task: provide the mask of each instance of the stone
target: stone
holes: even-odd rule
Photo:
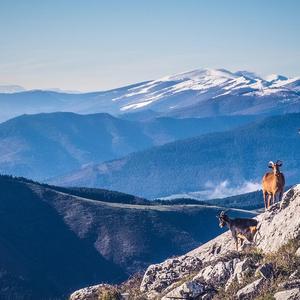
[[[237,280],[237,282],[241,284],[245,276],[251,272],[251,268],[252,262],[250,258],[246,258],[242,261],[239,261],[236,265],[234,269],[234,271],[231,276],[228,280],[225,286],[225,291],[227,291],[231,284],[236,280]]]
[[[257,290],[261,287],[264,281],[264,279],[262,278],[260,278],[247,285],[243,288],[238,291],[236,295],[237,299],[248,299],[256,294]]]
[[[76,291],[70,295],[69,300],[98,300],[107,293],[114,293],[114,299],[117,300],[126,300],[126,297],[122,297],[122,295],[117,292],[113,286],[106,284],[97,284],[99,285],[90,286]]]
[[[274,274],[273,265],[270,263],[266,263],[257,268],[256,273],[255,271],[256,276],[260,275],[261,276],[265,279],[270,279],[272,278]]]
[[[192,256],[185,255],[174,259],[170,259],[166,260],[163,264],[157,264],[149,266],[145,273],[140,287],[140,291],[144,293],[150,291],[151,295],[148,295],[149,298],[155,298],[155,295],[159,294],[172,284],[193,273],[201,269],[202,263],[200,259],[196,257]]]
[[[70,295],[70,300],[98,300],[99,296],[99,293],[101,288],[107,286],[105,285],[100,284],[98,285],[90,286],[76,291]]]
[[[210,265],[202,269],[194,278],[203,281],[207,284],[214,285],[218,285],[223,282],[224,282],[230,277],[239,261],[239,259],[235,258],[235,259],[227,261],[227,262],[220,261],[218,262],[214,265]]]
[[[161,300],[180,299],[193,299],[200,296],[200,295],[205,293],[206,287],[204,284],[198,281],[194,280],[190,281],[188,281],[184,283],[178,287],[174,289],[166,295],[160,299],[163,299]]]
[[[235,245],[230,232],[227,231],[214,239],[182,256],[170,259],[155,265],[149,266],[144,276],[140,290],[144,293],[148,299],[153,299],[163,293],[165,294],[169,292],[174,288],[173,284],[190,277],[194,273],[199,273],[194,277],[203,280],[204,285],[210,282],[215,284],[214,288],[218,288],[225,285],[227,279],[226,287],[235,279],[242,283],[244,276],[249,273],[254,272],[254,265],[249,262],[245,262],[239,265],[240,261],[237,260],[232,270],[223,263],[218,262],[233,260],[238,256],[235,249]],[[274,204],[269,211],[262,213],[256,217],[259,223],[259,229],[255,239],[255,245],[259,251],[265,254],[275,252],[288,241],[300,235],[300,218],[294,217],[300,215],[300,185],[296,185],[284,194],[283,199],[284,204],[278,203]],[[268,266],[264,266],[256,272],[261,275],[262,281],[271,276],[270,270]]]
[[[299,300],[300,298],[300,290],[299,288],[296,288],[288,290],[278,292],[274,294],[274,296],[275,300]]]
[[[296,250],[295,255],[299,257],[300,257],[300,247]]]

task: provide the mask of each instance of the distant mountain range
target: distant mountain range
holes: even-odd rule
[[[126,279],[130,274],[143,269],[150,264],[158,262],[170,256],[184,253],[221,233],[215,216],[222,208],[198,205],[152,205],[149,201],[129,195],[104,190],[82,189],[67,189],[44,185],[21,178],[14,178],[0,175],[0,209],[1,213],[0,224],[0,266],[1,272],[0,299],[65,299],[72,290],[100,282],[116,283]],[[248,216],[253,215],[246,211],[233,211],[232,215]],[[202,228],[210,228],[209,232]]]
[[[102,92],[82,93],[69,93],[37,90],[14,93],[0,93],[0,122],[24,113],[31,114],[45,112],[67,111],[86,114],[100,112],[110,113],[116,115],[124,113],[148,110],[159,112],[161,116],[192,117],[207,117],[221,115],[246,114],[274,114],[300,111],[300,77],[290,78],[280,75],[274,75],[263,78],[247,71],[231,72],[221,69],[201,69],[179,74],[120,88]]]
[[[283,171],[286,176],[288,186],[299,180],[300,173],[300,137],[298,132],[300,125],[300,113],[270,117],[250,124],[243,127],[220,133],[205,134],[199,137],[182,140],[156,147],[140,152],[134,153],[120,159],[86,167],[52,182],[62,185],[101,187],[120,191],[150,198],[154,198],[176,194],[183,194],[187,192],[192,192],[218,189],[222,183],[228,181],[234,186],[239,186],[247,182],[260,182],[264,172],[268,171],[267,166],[269,161],[279,159],[283,161]]]
[[[6,85],[0,84],[0,93],[13,93],[26,91],[26,89],[21,86],[17,85]]]
[[[129,120],[130,116],[124,115],[122,119],[106,114],[81,115],[61,112],[55,113],[20,116],[0,124],[0,173],[27,177],[37,180],[42,180],[63,175],[80,168],[84,165],[98,163],[118,158],[133,152],[144,150],[148,148],[185,138],[198,136],[210,132],[228,130],[255,120],[258,116],[229,116],[198,119],[194,118],[180,119],[161,117],[140,121],[140,115],[134,114],[131,118],[137,120]]]

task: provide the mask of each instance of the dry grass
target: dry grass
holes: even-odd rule
[[[100,288],[98,299],[99,300],[120,300],[122,299],[120,291],[116,288],[118,287],[111,286],[109,287],[104,287]]]
[[[276,253],[265,254],[265,255],[261,252],[256,250],[243,253],[240,258],[250,257],[253,261],[253,262],[261,264],[266,263],[270,263],[273,265],[274,273],[274,277],[268,281],[266,280],[262,286],[257,291],[256,295],[250,299],[263,300],[272,300],[274,299],[273,295],[280,290],[279,285],[284,282],[288,280],[290,275],[297,270],[300,272],[300,258],[295,255],[296,250],[300,247],[300,236],[298,238],[291,240],[286,244],[279,249]],[[244,283],[240,284],[236,281],[233,282],[226,292],[224,288],[220,289],[213,299],[215,300],[234,299],[236,294],[238,290],[244,287],[248,284],[256,280],[255,273],[254,271],[253,273],[245,277],[243,282]]]
[[[129,299],[132,300],[144,300],[148,299],[140,292],[140,286],[143,278],[143,274],[139,273],[137,273],[132,276],[125,282],[119,286],[119,289],[121,293],[128,293]]]
[[[264,254],[260,251],[256,249],[246,250],[243,252],[234,252],[215,262],[216,263],[221,260],[226,261],[236,258],[244,259],[246,258],[250,258],[254,265],[260,265],[264,263],[272,263],[274,270],[274,276],[271,280],[265,281],[263,285],[258,289],[256,295],[248,299],[265,300],[274,300],[273,295],[280,290],[278,286],[281,283],[289,279],[289,277],[294,271],[299,270],[300,273],[300,258],[295,255],[296,250],[300,247],[300,237],[290,241],[279,249],[276,253]],[[99,296],[99,300],[119,300],[121,293],[128,293],[130,300],[145,300],[148,298],[140,292],[140,286],[143,278],[142,274],[136,274],[124,283],[109,290],[102,294],[101,299]],[[242,285],[235,281],[231,284],[227,291],[223,288],[219,289],[213,299],[216,300],[234,300],[237,292],[248,284],[251,283],[257,279],[254,268],[252,272],[245,276]],[[176,287],[193,278],[198,272],[195,271],[174,283],[173,287]],[[164,293],[159,296],[163,297]],[[205,267],[205,263],[202,267]]]
[[[268,262],[272,263],[276,272],[275,276],[279,276],[284,277],[290,276],[294,271],[300,268],[300,258],[295,255],[296,250],[300,247],[300,238],[295,238],[297,239],[290,240],[287,244],[283,246],[275,253],[267,254],[264,259],[266,263],[267,262]]]

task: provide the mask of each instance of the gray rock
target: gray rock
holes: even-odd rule
[[[202,263],[200,259],[194,256],[190,256],[186,255],[178,258],[166,260],[163,264],[158,264],[149,266],[144,275],[140,288],[141,292],[150,292],[147,297],[151,298],[160,293],[168,287],[179,280],[201,269]]]
[[[263,213],[257,217],[260,224],[259,234],[257,236],[257,245],[259,249],[266,253],[275,252],[290,239],[295,238],[299,235],[300,231],[300,219],[294,216],[300,215],[300,185],[298,184],[284,194],[282,202],[286,203],[283,209],[278,203],[272,206],[272,211]]]
[[[296,250],[295,255],[299,257],[300,257],[300,247]]]
[[[277,300],[299,300],[300,298],[300,290],[299,288],[294,288],[296,289],[284,290],[286,291],[277,292],[275,295],[274,293],[274,298]]]
[[[70,300],[98,300],[99,296],[99,292],[102,287],[106,287],[108,285],[103,284],[99,284],[99,285],[90,286],[76,291],[70,295]]]
[[[146,293],[146,296],[150,299],[166,291],[176,282],[196,271],[202,272],[201,277],[209,282],[215,282],[215,284],[223,284],[224,278],[228,277],[227,270],[228,268],[220,264],[216,267],[218,261],[229,255],[232,256],[235,251],[235,244],[229,231],[204,244],[183,256],[168,260],[159,264],[150,266],[145,273],[141,287],[141,291]],[[300,185],[296,185],[284,194],[283,199],[285,204],[284,206],[277,203],[271,207],[270,211],[265,212],[256,217],[259,222],[259,231],[255,239],[255,243],[258,249],[265,253],[275,252],[289,240],[297,237],[300,233],[300,218],[294,217],[300,215]],[[252,271],[252,267],[245,265],[236,270],[235,278],[242,282],[242,279],[245,274]],[[262,279],[269,276],[264,271]],[[204,264],[206,269],[205,271],[201,269]],[[233,280],[231,274],[228,280]]]
[[[190,281],[188,281],[184,283],[178,287],[174,289],[162,298],[162,300],[179,299],[193,299],[205,293],[206,289],[206,286],[202,283],[198,281],[194,280]]]
[[[265,279],[270,279],[272,278],[274,274],[273,265],[270,263],[266,263],[268,264],[264,264],[257,268],[257,269],[255,273],[256,275],[260,275],[261,276]]]
[[[231,284],[232,284],[236,279],[238,283],[242,283],[243,280],[245,276],[251,272],[252,261],[248,258],[245,258],[244,260],[237,263],[231,276],[228,280],[225,287],[225,291],[227,291]]]
[[[235,259],[227,261],[227,262],[220,261],[214,265],[209,265],[201,270],[194,278],[194,279],[203,281],[208,284],[215,286],[219,285],[219,284],[224,282],[230,277],[239,261],[239,259],[235,258]]]
[[[236,295],[237,299],[248,299],[256,293],[257,291],[262,285],[264,281],[264,279],[262,278],[260,278],[251,283],[247,285],[243,288],[238,291]]]

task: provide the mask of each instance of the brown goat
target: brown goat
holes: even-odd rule
[[[285,179],[283,173],[282,174],[278,168],[282,166],[282,162],[278,160],[276,163],[270,161],[268,167],[273,169],[272,170],[274,171],[266,173],[263,177],[262,182],[262,188],[265,207],[265,209],[269,209],[269,208],[271,204],[271,200],[272,198],[272,203],[273,205],[276,201],[276,196],[279,195],[279,202],[282,198],[285,184]]]

